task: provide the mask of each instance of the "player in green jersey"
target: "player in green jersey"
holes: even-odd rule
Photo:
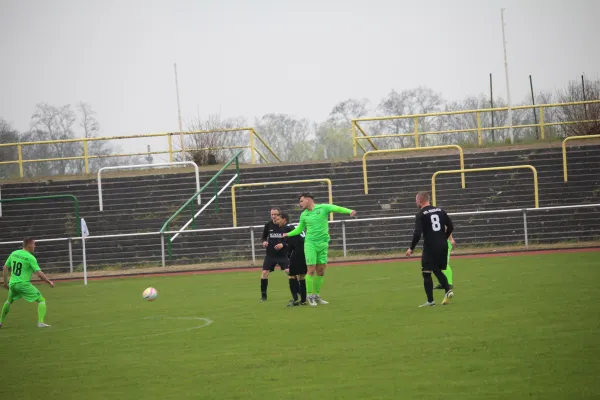
[[[22,297],[29,302],[38,302],[38,327],[43,328],[51,326],[44,323],[44,319],[46,312],[46,303],[44,298],[40,292],[31,282],[31,277],[34,272],[42,280],[54,288],[54,283],[41,271],[36,259],[33,254],[36,246],[34,238],[26,238],[23,242],[23,249],[12,252],[5,264],[3,268],[3,286],[9,290],[7,301],[4,304],[0,316],[0,328],[1,328],[13,302]],[[10,270],[10,281],[8,278]]]
[[[451,252],[456,245],[456,243],[452,236],[453,235],[450,235],[447,242],[448,242],[448,252],[447,265],[446,270],[442,270],[442,271],[447,278],[449,285],[450,289],[453,289],[453,275],[452,270],[450,264],[450,258]],[[443,288],[440,282],[435,288],[436,289],[443,289]]]
[[[330,238],[328,220],[329,213],[333,212],[351,215],[353,217],[357,215],[356,211],[331,204],[315,204],[314,197],[311,193],[306,192],[299,195],[299,205],[304,210],[301,215],[298,226],[292,231],[282,236],[284,237],[300,235],[306,228],[306,234],[304,246],[307,268],[306,282],[308,297],[308,304],[312,306],[329,303],[320,297],[320,291],[323,283],[325,270],[327,266],[327,257]]]

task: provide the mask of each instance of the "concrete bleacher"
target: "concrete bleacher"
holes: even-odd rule
[[[406,247],[412,231],[413,220],[383,220],[379,218],[415,214],[414,195],[418,190],[431,190],[431,176],[438,170],[458,169],[458,155],[450,151],[368,159],[369,195],[364,195],[362,161],[254,166],[244,166],[241,170],[241,183],[327,178],[333,181],[333,203],[358,210],[360,218],[375,218],[379,220],[346,223],[347,246],[352,253],[383,253]],[[195,179],[191,169],[172,169],[134,176],[103,175],[103,212],[99,211],[97,183],[95,179],[81,179],[10,183],[2,184],[2,199],[59,194],[72,194],[78,197],[81,215],[86,221],[91,235],[103,235],[159,231],[164,223],[195,191]],[[562,155],[559,147],[465,151],[465,168],[531,164],[538,169],[540,207],[550,206],[600,203],[600,145],[593,144],[569,147],[569,181],[564,184],[562,176]],[[452,212],[534,207],[532,171],[526,170],[466,173],[466,189],[460,187],[460,176],[438,176],[437,181],[437,204]],[[0,243],[32,235],[40,239],[76,236],[72,201],[62,199],[57,201],[44,201],[2,204]],[[245,260],[250,258],[251,246],[249,229],[181,234],[172,245],[173,257],[168,264]],[[236,191],[238,226],[263,225],[269,217],[269,206],[279,206],[290,211],[295,221],[299,217],[296,194],[307,189],[315,193],[318,202],[327,202],[327,190],[325,184],[310,184],[241,188]],[[158,265],[161,255],[160,239],[157,235],[94,239],[85,242],[89,268]],[[530,241],[547,243],[564,240],[590,240],[600,238],[600,220],[595,209],[585,211],[541,212],[528,214],[528,236]],[[477,216],[456,216],[457,236],[462,243],[483,244],[513,244],[523,241],[523,222],[520,214],[485,214]],[[227,189],[220,199],[218,213],[213,204],[196,221],[197,229],[232,227],[231,190]],[[40,242],[38,246],[39,260],[48,268],[69,269],[67,242]],[[331,226],[333,255],[341,250],[341,224]],[[76,269],[81,267],[81,244],[77,241],[72,244]],[[190,217],[191,210],[173,223],[172,230],[181,227]],[[233,167],[219,178],[219,189],[234,175]],[[255,252],[261,258],[260,237],[261,229],[255,229]],[[201,184],[207,182],[216,171],[201,170]],[[17,245],[0,245],[1,252],[6,253]],[[213,189],[202,196],[204,204],[212,195]],[[348,218],[336,214],[337,220]]]

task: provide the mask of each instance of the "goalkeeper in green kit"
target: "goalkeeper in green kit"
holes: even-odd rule
[[[299,205],[304,210],[300,216],[299,224],[294,230],[286,234],[284,232],[283,237],[300,235],[306,228],[306,234],[304,248],[307,267],[306,283],[308,304],[314,306],[329,303],[320,297],[320,291],[323,283],[324,275],[327,264],[327,257],[330,238],[328,226],[328,219],[329,213],[333,212],[347,214],[353,217],[357,215],[356,211],[331,204],[315,204],[314,197],[311,193],[306,192],[299,195]]]

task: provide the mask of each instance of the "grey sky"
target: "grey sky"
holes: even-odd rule
[[[500,8],[506,7],[508,56],[513,102],[522,101],[529,91],[528,74],[533,74],[535,90],[552,90],[585,73],[593,79],[600,76],[600,53],[598,49],[600,1],[481,0],[477,1],[323,0],[284,1],[250,0],[177,1],[139,0],[0,0],[0,115],[20,130],[27,129],[35,104],[42,101],[56,105],[89,102],[97,112],[103,136],[178,130],[173,64],[178,63],[183,121],[199,114],[203,118],[222,109],[222,117],[245,116],[251,126],[253,119],[269,112],[286,113],[322,122],[336,102],[352,97],[370,99],[373,107],[393,88],[399,91],[424,84],[442,93],[445,99],[454,100],[489,91],[488,74],[493,73],[496,94],[506,97],[500,16]]]

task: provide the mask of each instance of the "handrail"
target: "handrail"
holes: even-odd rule
[[[324,182],[328,184],[329,203],[332,204],[332,184],[330,179],[325,178],[323,179],[316,179],[300,180],[286,181],[266,182],[262,182],[243,184],[239,184],[233,185],[231,189],[232,203],[232,208],[233,226],[236,227],[237,225],[237,217],[235,195],[235,189],[242,187],[254,187],[258,186],[279,185],[306,183]],[[334,214],[330,213],[330,220],[333,221],[333,215]]]
[[[419,147],[419,139],[420,135],[426,135],[450,133],[455,133],[459,132],[463,133],[476,132],[478,137],[478,145],[483,146],[483,132],[512,128],[527,128],[534,127],[539,128],[540,135],[540,139],[545,139],[545,129],[550,126],[567,125],[589,123],[599,123],[599,119],[590,119],[571,121],[545,122],[545,109],[548,108],[574,106],[600,103],[600,99],[574,102],[562,103],[527,105],[511,107],[512,110],[516,110],[539,109],[539,123],[515,125],[510,126],[501,126],[483,127],[481,121],[481,114],[507,111],[508,107],[489,108],[473,110],[448,111],[416,114],[412,114],[393,116],[369,117],[357,118],[352,120],[352,132],[353,152],[355,157],[358,156],[357,148],[360,147],[365,152],[365,148],[359,142],[366,139],[376,149],[371,139],[380,138],[413,136],[415,141],[415,147]],[[476,127],[467,126],[463,129],[455,129],[423,132],[419,131],[419,118],[458,115],[464,115],[467,114],[476,114]],[[391,120],[397,119],[414,119],[414,131],[411,133],[406,133],[379,135],[367,135],[359,124],[361,122],[367,122]],[[358,137],[356,130],[357,128],[364,136]]]
[[[282,162],[280,158],[259,134],[253,129],[251,129],[252,134],[254,134],[259,140],[274,157],[280,162]],[[264,159],[268,162],[268,160],[258,151],[254,145],[252,145],[254,150]]]
[[[97,174],[98,189],[99,203],[99,207],[100,211],[103,211],[103,201],[102,190],[101,175],[102,171],[112,169],[130,169],[150,167],[161,166],[184,165],[193,165],[195,170],[196,190],[197,193],[200,189],[199,168],[195,162],[191,161],[183,161],[179,162],[172,162],[166,163],[148,164],[128,165],[116,166],[112,166],[104,167],[100,168]],[[201,197],[197,196],[198,204],[202,203],[201,202]]]
[[[508,166],[494,167],[480,168],[468,169],[452,170],[438,171],[433,174],[432,179],[432,205],[435,206],[436,204],[436,195],[435,178],[440,174],[448,174],[472,172],[497,171],[519,169],[526,168],[530,169],[533,173],[534,183],[534,196],[535,208],[539,208],[538,179],[537,170],[534,166],[530,165],[518,165],[514,166]]]
[[[236,166],[237,179],[239,183],[239,158],[244,150],[240,150],[225,164],[223,166],[205,185],[195,194],[182,205],[164,224],[160,231],[161,234],[165,232],[170,223],[187,207],[207,188],[214,183],[215,189],[215,193],[218,194],[217,183],[217,179],[235,160]],[[218,199],[217,201],[217,210],[218,208]]]
[[[562,150],[563,166],[563,170],[564,182],[568,181],[567,163],[567,159],[566,146],[567,142],[571,140],[580,140],[596,138],[600,138],[600,135],[588,135],[584,136],[573,136],[565,138],[562,143]]]
[[[74,201],[76,220],[76,232],[77,236],[81,236],[81,221],[79,213],[79,204],[78,200],[74,195],[70,194],[61,194],[57,195],[50,195],[42,196],[28,197],[5,199],[0,199],[0,203],[14,202],[23,201],[31,201],[47,199],[65,198],[69,198]]]
[[[368,187],[367,168],[366,161],[368,156],[375,154],[381,154],[401,152],[417,151],[436,150],[446,149],[450,148],[454,148],[458,149],[459,153],[460,161],[460,169],[464,169],[464,155],[463,150],[460,146],[456,145],[442,145],[440,146],[421,147],[415,148],[406,148],[398,149],[380,150],[368,151],[364,153],[362,162],[363,168],[364,192],[368,195]],[[462,172],[461,177],[462,188],[465,189],[465,176]]]

